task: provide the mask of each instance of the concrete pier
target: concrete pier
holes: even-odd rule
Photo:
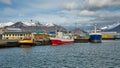
[[[0,48],[7,47],[19,47],[19,45],[18,41],[12,40],[0,40]]]

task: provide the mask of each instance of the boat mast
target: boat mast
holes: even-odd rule
[[[96,24],[94,24],[94,33],[98,32],[97,31]]]

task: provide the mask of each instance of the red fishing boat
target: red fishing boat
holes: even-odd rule
[[[74,43],[74,40],[72,35],[70,34],[65,34],[62,32],[58,32],[56,36],[57,37],[51,37],[50,40],[52,45],[56,45],[69,44]]]

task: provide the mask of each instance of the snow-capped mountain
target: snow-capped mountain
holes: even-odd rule
[[[17,22],[13,24],[10,24],[10,26],[6,26],[3,28],[20,28],[24,31],[32,31],[32,32],[37,30],[38,31],[42,30],[46,31],[50,31],[63,30],[61,31],[67,30],[61,26],[54,24],[48,24],[44,25],[38,22],[34,23],[24,22]]]
[[[120,23],[116,23],[114,24],[105,26],[100,29],[102,30],[107,30],[112,29],[120,25]]]
[[[15,24],[12,22],[8,22],[6,23],[0,23],[0,27],[2,27],[9,26]]]
[[[23,22],[25,25],[30,26],[40,26],[43,25],[39,22]]]
[[[110,25],[103,28],[102,27],[102,31],[113,32],[120,32],[120,23],[115,23],[117,24]]]
[[[45,26],[50,27],[54,26],[56,25],[52,23],[48,23],[46,24],[45,25]]]
[[[21,22],[17,22],[9,26],[13,27],[17,27],[18,28],[27,26],[27,25]]]
[[[33,25],[33,23],[29,22],[22,22],[26,25],[29,26]]]
[[[22,26],[42,26],[51,27],[56,25],[52,23],[42,24],[39,22],[21,22],[21,23],[25,25]],[[6,23],[0,23],[0,27],[10,26],[16,23],[12,22],[8,22]],[[19,23],[20,25],[20,22],[16,22],[17,23]]]

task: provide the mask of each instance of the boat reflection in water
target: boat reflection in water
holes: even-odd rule
[[[31,48],[33,46],[29,45],[20,45],[20,48]]]

